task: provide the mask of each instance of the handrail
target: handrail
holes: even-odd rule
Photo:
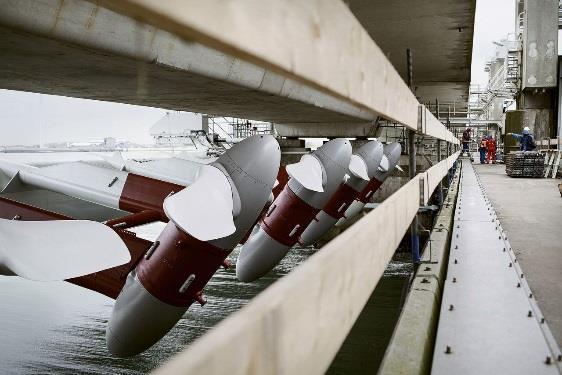
[[[457,152],[411,180],[372,211],[329,243],[286,276],[275,283],[253,299],[250,303],[224,320],[154,373],[163,375],[183,373],[188,374],[320,374],[326,371],[375,287],[421,204],[426,202],[431,191],[436,185],[436,179],[444,177],[458,156]],[[421,182],[430,189],[421,197],[420,192]]]
[[[422,106],[423,110],[423,119],[421,122],[421,133],[427,135],[458,145],[460,142],[458,138],[453,135],[453,133],[446,129],[444,125],[424,106]]]

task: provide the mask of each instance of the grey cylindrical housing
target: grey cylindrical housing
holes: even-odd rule
[[[222,249],[233,249],[251,229],[270,196],[280,166],[280,148],[276,139],[270,135],[255,135],[241,141],[218,158],[213,164],[228,174],[230,181],[234,184],[240,200],[240,212],[234,219],[236,230],[232,235],[208,242]]]
[[[300,237],[300,243],[306,246],[310,245],[319,238],[328,232],[336,223],[338,219],[332,217],[325,212],[321,210],[317,215],[315,221],[314,219]]]
[[[384,171],[378,168],[374,174],[373,173],[373,178],[376,178],[379,182],[384,182],[389,175],[393,172],[399,162],[402,149],[400,144],[396,142],[384,146],[384,154],[388,161],[388,170]],[[362,201],[355,200],[348,208],[345,212],[345,216],[337,221],[336,226],[341,226],[351,218],[357,215],[362,210],[365,205]]]
[[[384,146],[384,154],[388,160],[388,171],[377,170],[373,176],[373,177],[382,182],[392,173],[399,161],[402,149],[400,144],[396,142]]]
[[[106,341],[109,352],[113,355],[119,357],[128,357],[141,353],[156,343],[171,329],[186,311],[188,307],[179,307],[166,304],[150,294],[141,284],[133,271],[128,276],[125,285],[115,303],[106,332]]]
[[[336,223],[339,219],[339,217],[334,218],[322,210],[317,215],[300,237],[300,242],[304,245],[309,245],[328,232]],[[367,175],[370,179],[377,173],[383,154],[383,146],[381,142],[377,141],[371,141],[361,146],[354,154],[358,156],[363,160],[367,169]],[[369,181],[356,176],[348,169],[349,178],[345,183],[359,194],[367,185]]]
[[[288,183],[289,188],[300,198],[309,205],[318,209],[322,209],[324,205],[330,198],[342,182],[344,176],[348,170],[352,149],[349,141],[343,138],[339,138],[327,142],[312,153],[321,163],[324,171],[326,180],[323,186],[323,192],[317,192],[311,191],[305,188],[295,179],[291,178]]]
[[[309,206],[320,210],[339,187],[348,168],[351,156],[351,143],[345,139],[335,139],[326,143],[316,150],[312,154],[321,164],[323,171],[323,192],[312,191],[306,188],[294,178],[290,179],[285,189],[289,189],[297,196],[294,198],[304,202]],[[242,248],[238,257],[236,270],[238,279],[242,281],[252,281],[264,275],[277,265],[290,249],[290,244],[274,239],[276,235],[282,236],[287,233],[267,233],[265,229],[261,227],[250,236]],[[276,208],[267,219],[270,224],[278,220],[284,220],[289,223],[294,219],[296,224],[300,220],[293,218],[284,218],[277,214],[284,210]],[[300,227],[305,229],[311,222],[302,223],[294,227],[293,231]],[[292,225],[283,225],[284,229]],[[276,205],[275,201],[272,206]]]
[[[367,167],[367,171],[369,178],[373,178],[377,172],[380,165],[381,161],[384,151],[384,147],[382,143],[376,140],[364,144],[354,153],[361,157],[365,162]]]
[[[236,269],[237,278],[241,281],[246,282],[251,282],[263,276],[276,266],[282,260],[289,250],[290,247],[278,242],[267,234],[258,224],[253,231],[250,237],[244,246],[237,260]]]

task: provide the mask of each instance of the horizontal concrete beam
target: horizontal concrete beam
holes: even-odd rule
[[[504,120],[494,119],[486,120],[476,119],[457,117],[452,117],[448,119],[452,127],[453,126],[460,125],[464,126],[467,125],[473,126],[484,125],[502,125]],[[447,118],[443,118],[438,119],[443,122],[447,122]]]
[[[374,121],[377,116],[369,110],[263,67],[197,42],[181,38],[163,29],[136,20],[103,7],[97,3],[80,0],[0,0],[0,48],[2,55],[0,62],[0,88],[110,101],[220,115],[225,115],[280,123],[291,122],[338,122],[342,124]]]
[[[453,133],[446,129],[444,125],[424,106],[420,106],[421,116],[422,114],[422,120],[420,126],[419,132],[433,137],[439,139],[455,144],[459,144],[460,143],[459,139],[455,137]]]
[[[380,49],[342,1],[336,0],[280,2],[276,0],[241,0],[230,3],[218,0],[189,0],[169,2],[154,0],[103,0],[102,4],[147,23],[157,26],[189,40],[194,40],[282,74],[328,94],[344,99],[370,110],[376,114],[414,128],[417,123],[417,100]]]
[[[279,136],[286,137],[376,137],[377,126],[375,121],[370,123],[349,124],[335,123],[321,123],[323,124],[313,123],[275,124],[275,128]]]
[[[65,0],[1,0],[0,27],[0,88],[38,92],[248,118],[286,124],[348,124],[371,123],[380,116],[413,129],[418,129],[418,102],[388,60],[342,1],[290,2],[242,0],[227,4],[219,0],[170,2],[146,0],[104,1]]]

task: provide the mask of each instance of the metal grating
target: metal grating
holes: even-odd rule
[[[506,174],[511,177],[534,177],[539,178],[543,177],[544,172],[545,156],[541,153],[531,151],[533,152],[516,152],[507,154],[505,162],[506,164]]]
[[[432,368],[433,374],[561,374],[562,355],[545,322],[494,210],[487,198],[471,163],[462,159],[462,171],[449,260],[448,271],[442,302]]]

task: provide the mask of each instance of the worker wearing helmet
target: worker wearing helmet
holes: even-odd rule
[[[530,133],[530,128],[528,127],[524,127],[522,134],[508,133],[506,135],[510,135],[518,141],[520,142],[520,150],[523,151],[531,151],[535,149],[536,145],[533,137]]]

